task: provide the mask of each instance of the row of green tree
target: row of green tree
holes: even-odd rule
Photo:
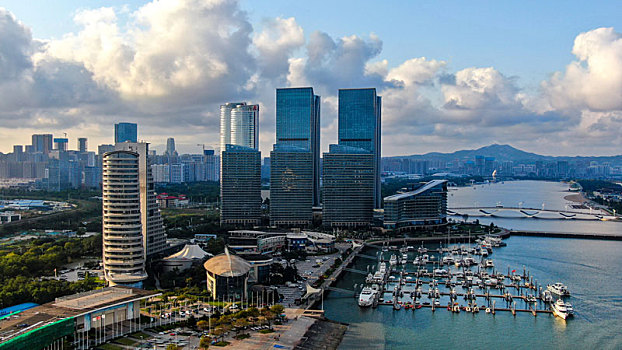
[[[89,278],[76,282],[69,282],[61,280],[52,279],[55,270],[60,271],[62,266],[78,258],[85,256],[101,256],[101,250],[102,246],[101,235],[97,235],[80,239],[57,239],[49,238],[37,239],[14,246],[0,250],[0,307],[5,307],[25,302],[45,303],[53,300],[57,297],[96,288],[99,282],[93,278]]]

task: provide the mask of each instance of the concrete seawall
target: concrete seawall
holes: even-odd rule
[[[603,240],[609,240],[622,241],[622,234],[614,234],[592,233],[564,233],[554,232],[532,231],[510,231],[510,235],[519,236],[545,237],[564,238],[594,239]]]

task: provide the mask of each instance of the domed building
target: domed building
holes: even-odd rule
[[[251,269],[251,265],[247,261],[240,257],[229,253],[226,249],[225,253],[215,256],[204,263],[204,267],[207,275],[207,288],[212,295],[213,299],[222,298],[247,299],[248,281]]]

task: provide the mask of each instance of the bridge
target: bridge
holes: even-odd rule
[[[594,220],[599,220],[603,221],[620,219],[620,216],[613,216],[598,209],[590,210],[590,212],[574,210],[566,210],[520,207],[507,207],[503,206],[485,207],[474,206],[472,207],[455,207],[446,209],[448,214],[457,216],[482,217],[515,218],[559,219]]]

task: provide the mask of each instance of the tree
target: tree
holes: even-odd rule
[[[197,325],[197,321],[193,314],[187,320],[186,322],[187,326],[191,328],[195,328]]]
[[[244,318],[238,318],[240,319],[236,319],[233,324],[236,329],[236,335],[239,334],[240,331],[249,325],[249,322]]]
[[[285,308],[284,306],[280,304],[275,304],[277,305],[273,305],[270,310],[275,314],[277,315],[281,315],[284,312]]]
[[[208,330],[209,328],[209,321],[203,320],[196,322],[197,329],[198,328],[203,331]]]
[[[174,344],[168,344],[166,348],[166,350],[180,350],[179,346]]]
[[[211,344],[211,338],[206,336],[204,336],[200,338],[199,347],[202,349],[208,349],[210,344]]]

